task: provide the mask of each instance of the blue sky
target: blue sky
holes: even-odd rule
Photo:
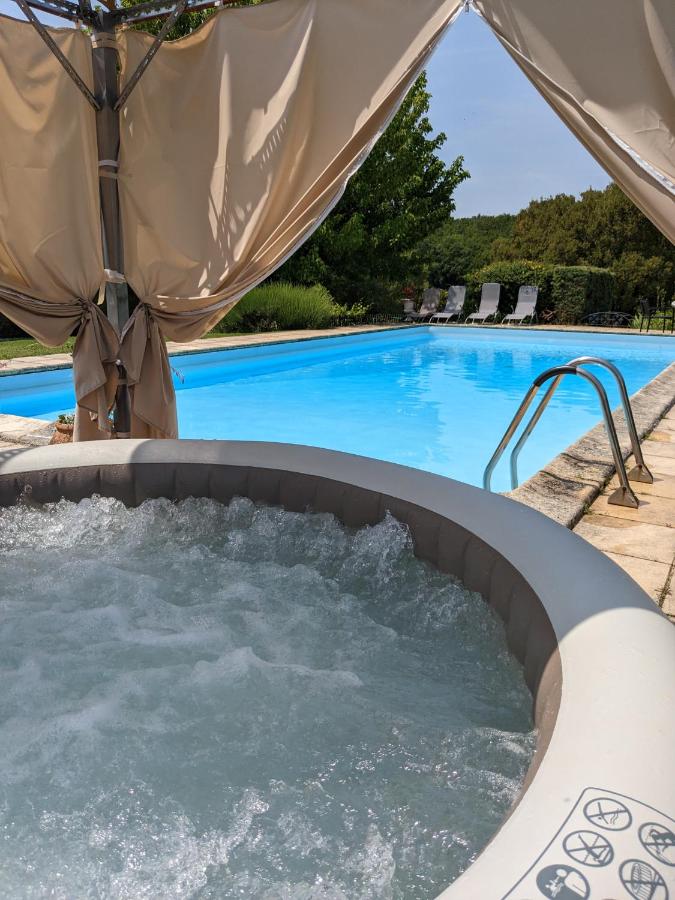
[[[457,216],[515,212],[526,206],[531,199],[563,192],[577,194],[589,187],[603,188],[610,179],[561,122],[516,66],[478,15],[472,12],[461,14],[440,44],[428,68],[429,83],[432,94],[431,120],[436,130],[446,132],[448,139],[442,153],[447,162],[462,154],[472,178],[458,188],[455,196]],[[20,9],[10,0],[0,0],[0,12],[21,18]],[[49,16],[40,17],[56,25],[68,24]]]
[[[429,83],[432,94],[431,120],[436,130],[446,132],[448,139],[442,154],[448,162],[461,154],[472,177],[456,191],[457,216],[515,212],[526,206],[531,199],[563,192],[577,194],[589,187],[602,188],[610,182],[609,178],[539,95],[476,13],[462,13],[443,39],[428,68]]]

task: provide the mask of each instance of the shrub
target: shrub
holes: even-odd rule
[[[332,275],[326,282],[332,296],[341,305],[349,308],[360,305],[368,307],[369,313],[374,316],[384,316],[400,314],[402,290],[400,284],[383,281],[379,279],[355,279],[342,275],[338,276]]]
[[[610,270],[588,266],[556,266],[553,271],[552,288],[552,296],[555,321],[560,324],[578,324],[587,314],[613,309],[615,297],[615,278]]]
[[[244,296],[216,327],[220,331],[238,331],[247,332],[319,328],[329,327],[340,310],[333,301],[329,292],[323,286],[304,287],[282,282],[269,282],[254,289]]]
[[[651,305],[664,304],[674,299],[675,289],[675,267],[667,260],[660,256],[646,257],[631,250],[620,256],[613,265],[612,270],[616,278],[617,305],[623,311],[630,312],[634,310],[640,298],[648,299]]]
[[[478,308],[482,284],[492,282],[502,284],[499,308],[501,313],[506,314],[513,310],[516,304],[519,288],[524,285],[536,285],[539,289],[537,308],[539,312],[552,306],[552,281],[554,266],[526,260],[493,262],[469,274],[467,281],[467,301],[465,307],[466,314]]]
[[[361,303],[356,303],[350,306],[335,304],[334,322],[340,322],[346,324],[358,324],[364,322],[370,311],[371,308]]]
[[[515,307],[520,286],[533,284],[539,288],[537,312],[540,316],[545,310],[551,313],[545,319],[561,324],[576,324],[591,312],[614,309],[616,290],[616,280],[611,270],[587,266],[559,266],[523,260],[494,262],[469,274],[467,281],[467,303],[464,310],[468,313],[478,308],[481,286],[484,282],[496,282],[502,285],[499,308],[503,316]]]

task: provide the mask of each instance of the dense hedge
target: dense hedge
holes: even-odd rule
[[[615,276],[607,269],[585,266],[556,266],[553,271],[552,290],[553,310],[555,314],[555,321],[560,324],[577,324],[589,313],[613,309],[616,291]]]
[[[539,289],[537,311],[550,308],[552,303],[552,290],[553,266],[525,260],[490,263],[470,274],[467,279],[467,302],[464,311],[471,312],[478,308],[482,283],[496,282],[501,285],[500,302],[499,306],[500,312],[504,315],[512,311],[516,304],[519,288],[524,285],[536,285]]]
[[[242,298],[217,326],[217,330],[222,331],[250,332],[328,327],[336,317],[340,316],[341,309],[333,301],[329,292],[320,285],[309,287],[303,287],[283,282],[271,282],[254,289]]]
[[[525,260],[494,262],[473,272],[467,278],[467,296],[466,313],[478,308],[481,286],[485,282],[496,282],[502,285],[500,300],[500,312],[505,315],[515,307],[520,285],[536,285],[539,289],[537,314],[547,313],[546,319],[561,324],[572,324],[580,322],[588,313],[616,308],[616,279],[610,270],[587,266],[557,266]]]

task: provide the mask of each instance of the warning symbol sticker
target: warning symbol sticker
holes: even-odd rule
[[[631,813],[624,804],[612,798],[602,797],[592,800],[585,805],[584,812],[587,819],[596,826],[615,831],[623,830],[631,826],[632,820]]]
[[[608,865],[614,859],[614,851],[606,837],[592,831],[575,831],[565,837],[563,844],[565,851],[572,859],[581,864],[596,867]]]
[[[558,900],[586,900],[590,894],[590,889],[587,880],[577,869],[564,865],[551,865],[541,870],[538,874],[536,880],[540,892],[546,897]]]
[[[653,822],[649,822],[642,825],[639,830],[639,837],[642,844],[649,854],[659,861],[669,866],[675,866],[675,832],[664,826]]]
[[[627,860],[622,865],[620,869],[621,880],[629,895],[638,900],[668,900],[669,894],[664,878],[650,865],[639,860]]]
[[[566,815],[555,832],[516,883],[500,900],[535,900],[542,897],[560,900],[675,900],[675,819],[653,806],[610,789],[588,787],[566,807]]]

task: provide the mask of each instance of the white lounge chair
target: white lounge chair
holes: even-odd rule
[[[446,323],[455,317],[459,318],[463,310],[465,300],[466,286],[451,286],[448,290],[448,294],[443,311],[435,313],[430,319],[430,323],[437,322],[444,322]]]
[[[536,320],[536,306],[538,295],[538,287],[529,285],[520,287],[515,310],[504,318],[502,324],[513,322],[517,322],[521,324],[525,319]]]
[[[483,322],[488,319],[497,315],[501,288],[501,285],[497,283],[483,283],[481,290],[481,297],[478,311],[469,315],[466,320],[468,322],[479,321]]]
[[[428,288],[423,293],[423,297],[419,312],[407,313],[407,318],[416,321],[423,321],[432,316],[437,312],[440,301],[440,289],[436,288]]]

